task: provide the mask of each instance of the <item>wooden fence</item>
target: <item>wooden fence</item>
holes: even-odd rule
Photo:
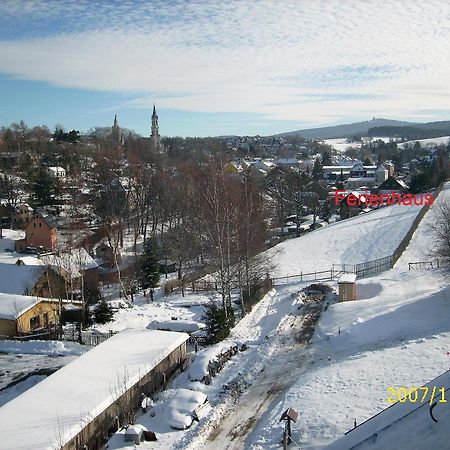
[[[90,346],[96,346],[113,336],[117,332],[110,331],[106,333],[103,333],[83,330],[81,333],[81,338],[82,344]],[[60,340],[79,342],[80,338],[79,329],[78,331],[75,326],[73,327],[66,327]]]
[[[322,271],[318,271],[306,273],[301,273],[297,275],[292,275],[277,277],[271,279],[273,286],[291,284],[300,282],[323,281],[331,281],[335,279],[342,273],[333,269]]]
[[[338,280],[343,273],[352,273],[356,274],[358,278],[369,276],[391,269],[393,266],[393,256],[388,256],[369,261],[355,264],[333,264],[330,270],[318,271],[306,273],[301,273],[297,275],[292,275],[272,278],[273,285],[284,285],[301,282],[328,281]]]

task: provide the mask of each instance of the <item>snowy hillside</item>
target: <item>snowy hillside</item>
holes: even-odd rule
[[[355,419],[358,424],[388,407],[389,387],[420,387],[448,369],[450,364],[450,325],[448,319],[450,312],[450,289],[443,273],[438,271],[408,271],[408,261],[422,260],[424,248],[433,246],[428,224],[434,221],[432,207],[422,221],[409,246],[394,269],[373,277],[360,280],[357,285],[357,301],[331,305],[322,315],[317,326],[311,350],[310,370],[298,379],[288,391],[282,395],[248,440],[245,448],[258,449],[278,449],[283,426],[277,422],[281,414],[289,406],[300,412],[299,421],[294,427],[293,438],[304,449],[320,449],[353,428]],[[418,434],[417,439],[419,446],[399,446],[390,433],[391,439],[379,439],[383,444],[368,445],[360,448],[382,449],[419,448],[423,440]],[[430,443],[432,450],[448,449],[448,442],[445,433],[427,434],[435,439]],[[415,440],[411,422],[406,421],[402,432],[403,439]],[[441,194],[440,201],[450,201],[450,190],[448,186]]]
[[[391,255],[410,228],[421,207],[415,206],[393,205],[395,206],[384,207],[372,212],[336,223],[294,239],[288,240],[274,247],[269,253],[274,255],[273,262],[275,267],[274,276],[284,276],[330,269],[332,264],[355,264]]]
[[[450,141],[450,136],[442,136],[444,137],[439,137],[433,138],[423,139],[416,141],[409,141],[398,144],[398,147],[403,148],[408,145],[409,146],[414,146],[415,142],[419,142],[422,147],[436,146],[441,145],[448,145]]]

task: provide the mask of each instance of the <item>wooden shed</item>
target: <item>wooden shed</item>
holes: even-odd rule
[[[356,300],[356,274],[351,273],[347,273],[342,275],[338,280],[339,290],[339,302],[347,301],[351,301]]]

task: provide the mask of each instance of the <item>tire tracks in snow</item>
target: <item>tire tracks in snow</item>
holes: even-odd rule
[[[278,339],[281,346],[268,361],[265,367],[256,378],[251,386],[243,395],[226,417],[223,417],[218,426],[211,431],[206,442],[201,448],[207,450],[241,450],[246,448],[246,441],[265,413],[271,409],[270,405],[278,399],[298,378],[309,366],[305,363],[309,358],[307,347],[314,330],[314,326],[323,308],[323,302],[314,302],[305,305],[301,316],[292,316],[289,321],[283,321],[283,330],[290,330],[288,343],[283,339]]]

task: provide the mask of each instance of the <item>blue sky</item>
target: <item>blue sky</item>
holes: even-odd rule
[[[30,125],[44,124],[52,128],[59,122],[67,129],[75,128],[84,131],[96,126],[109,126],[117,113],[120,125],[144,135],[149,135],[151,108],[156,103],[160,119],[160,132],[164,135],[200,136],[230,134],[269,134],[380,117],[415,121],[450,120],[450,3],[441,0],[419,1],[385,0],[381,8],[379,0],[300,0],[182,1],[10,0],[1,0],[0,8],[0,127],[22,119]]]

